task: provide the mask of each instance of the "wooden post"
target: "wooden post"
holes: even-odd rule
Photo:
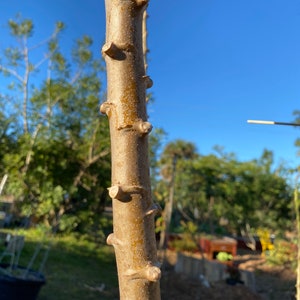
[[[147,122],[146,103],[146,88],[152,87],[152,81],[145,73],[142,36],[142,30],[143,14],[148,4],[148,0],[105,0],[106,14],[106,41],[102,49],[107,67],[107,101],[101,105],[100,111],[108,116],[110,127],[112,163],[112,185],[109,189],[109,194],[113,202],[113,233],[108,236],[107,243],[114,246],[116,257],[119,283],[120,299],[141,300],[160,300],[160,295],[159,281],[161,273],[158,262],[154,226],[154,217],[159,208],[152,202],[150,180],[148,156],[148,135],[153,127]]]

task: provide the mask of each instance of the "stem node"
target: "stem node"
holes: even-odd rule
[[[126,58],[126,54],[124,53],[122,48],[118,47],[115,43],[112,42],[104,44],[102,48],[102,53],[104,57],[106,55],[113,59],[118,60],[125,60]]]
[[[153,82],[151,78],[149,77],[151,76],[145,75],[141,78],[143,78],[145,85],[147,89],[151,88],[153,86]]]
[[[160,213],[162,209],[161,208],[159,205],[160,204],[154,203],[153,204],[147,211],[146,210],[145,216],[153,215],[154,213],[154,215]]]
[[[140,186],[124,186],[116,185],[109,188],[109,195],[112,199],[116,199],[121,201],[124,202],[129,202],[131,199],[131,194],[136,194],[140,193],[144,191],[144,188]]]
[[[152,127],[151,123],[142,121],[143,120],[139,120],[139,121],[135,123],[133,127],[137,130],[140,134],[145,135],[150,133],[152,129]]]
[[[108,245],[114,246],[114,247],[122,244],[120,240],[116,238],[114,234],[112,233],[110,234],[108,235],[110,236],[108,236],[106,241]]]
[[[149,264],[144,268],[140,270],[134,270],[130,269],[124,274],[129,277],[133,280],[138,279],[144,279],[148,280],[152,282],[156,282],[160,280],[161,276],[161,270],[158,268],[160,267],[154,266]]]
[[[136,0],[137,7],[138,6],[144,6],[148,4],[149,2],[149,0]]]
[[[103,102],[105,103],[102,103],[100,107],[100,112],[103,114],[107,114],[105,115],[109,116],[112,104],[108,102]]]

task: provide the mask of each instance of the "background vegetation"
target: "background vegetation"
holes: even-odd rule
[[[102,246],[106,235],[111,229],[111,218],[103,211],[110,206],[106,188],[110,186],[110,144],[107,118],[99,114],[99,106],[105,99],[103,64],[91,51],[92,39],[86,35],[77,39],[69,53],[63,53],[60,48],[60,35],[64,28],[62,21],[56,24],[52,33],[42,42],[33,45],[34,26],[33,21],[19,17],[8,22],[10,32],[16,43],[2,50],[0,57],[0,76],[6,87],[2,86],[0,97],[0,178],[7,174],[8,180],[1,196],[2,200],[12,199],[14,203],[10,225],[35,225],[42,224],[58,235],[54,239],[47,269],[48,284],[43,288],[40,299],[66,299],[64,295],[60,295],[55,292],[58,285],[63,285],[69,298],[83,299],[96,299],[97,292],[91,288],[98,284],[116,282],[112,251]],[[258,159],[240,162],[233,153],[226,153],[219,145],[211,155],[201,155],[192,142],[182,140],[172,141],[166,144],[164,129],[155,129],[150,136],[150,153],[153,197],[161,206],[164,212],[157,219],[157,227],[160,234],[168,231],[181,232],[185,230],[183,224],[190,224],[195,232],[236,235],[244,228],[265,228],[279,235],[293,231],[295,220],[293,204],[293,186],[290,182],[292,170],[287,170],[284,164],[274,166],[273,153],[266,149]],[[26,233],[28,242],[28,253],[41,236]],[[90,283],[81,278],[91,278]],[[299,111],[295,113],[298,121]]]
[[[99,114],[99,106],[105,99],[105,91],[101,85],[104,79],[102,60],[93,57],[91,49],[92,39],[86,35],[75,41],[69,54],[62,53],[59,45],[60,35],[64,28],[64,24],[58,21],[51,35],[41,43],[31,44],[35,26],[32,21],[19,16],[8,22],[10,31],[15,40],[15,44],[3,50],[0,59],[0,74],[7,87],[2,89],[0,96],[1,111],[0,116],[0,142],[0,175],[9,174],[3,197],[12,197],[16,204],[14,215],[36,224],[41,223],[61,232],[80,232],[96,237],[103,237],[103,212],[105,207],[110,205],[107,195],[110,178],[110,147],[109,134],[106,117]],[[156,129],[150,137],[150,149],[153,197],[164,209],[162,229],[172,225],[173,230],[180,228],[180,220],[195,222],[201,231],[212,233],[238,233],[241,228],[248,224],[252,227],[266,227],[272,230],[291,229],[293,221],[292,193],[293,187],[289,184],[290,172],[284,165],[274,166],[273,153],[266,149],[257,160],[240,162],[232,153],[225,153],[221,146],[216,146],[214,155],[201,155],[193,143],[181,139],[164,144],[165,132],[161,129]]]

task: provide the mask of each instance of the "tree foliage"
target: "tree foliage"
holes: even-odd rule
[[[4,190],[7,195],[12,195],[19,203],[19,212],[25,216],[30,216],[51,226],[63,230],[87,230],[99,228],[98,218],[106,201],[106,187],[110,185],[110,143],[106,117],[99,115],[99,106],[105,96],[102,86],[103,63],[94,57],[91,49],[93,42],[90,37],[84,36],[76,40],[73,47],[67,56],[60,47],[60,37],[65,28],[64,22],[57,22],[48,38],[33,44],[35,26],[31,20],[18,16],[8,22],[8,27],[15,42],[2,51],[0,58],[0,77],[8,86],[0,91],[0,175],[8,174],[9,178]],[[209,231],[215,231],[221,228],[220,224],[226,224],[226,230],[236,230],[248,223],[273,228],[290,223],[291,190],[283,174],[283,167],[274,168],[273,153],[266,150],[259,159],[245,162],[238,161],[234,154],[225,153],[221,147],[215,147],[216,154],[199,155],[194,144],[183,140],[171,141],[161,152],[162,142],[165,133],[161,128],[150,134],[150,162],[152,177],[153,195],[164,209],[170,201],[170,194],[173,193],[172,206],[176,209],[173,213],[173,225],[180,224],[180,219],[197,222],[202,229]],[[296,118],[300,112],[295,112]]]
[[[260,158],[256,160],[241,162],[232,154],[226,154],[219,150],[217,155],[195,155],[190,160],[178,158],[176,166],[176,175],[174,185],[174,199],[173,228],[179,225],[181,220],[192,221],[198,224],[200,229],[209,233],[239,232],[247,223],[254,227],[266,227],[271,229],[286,228],[291,225],[291,216],[292,190],[285,177],[281,176],[283,172],[282,167],[274,168],[273,163],[273,155],[271,151],[265,150]],[[168,184],[162,178],[155,193],[158,200],[168,201],[169,191]],[[162,169],[166,168],[162,164]]]
[[[0,116],[1,130],[1,173],[7,173],[9,177],[5,192],[20,201],[20,210],[23,215],[32,216],[56,228],[70,230],[96,226],[98,215],[103,208],[106,196],[106,189],[110,175],[109,155],[109,136],[106,118],[99,114],[99,106],[104,94],[102,90],[101,80],[103,68],[100,60],[94,58],[91,48],[93,42],[90,37],[84,36],[76,41],[70,55],[65,55],[60,48],[60,36],[66,25],[58,21],[51,35],[40,43],[32,44],[34,25],[32,21],[19,16],[14,20],[9,20],[8,25],[15,43],[4,50],[0,60],[0,74],[8,84],[7,89],[3,89],[0,98],[1,112]]]

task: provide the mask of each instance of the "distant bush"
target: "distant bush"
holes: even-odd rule
[[[185,223],[185,222],[181,221],[182,234],[177,236],[177,237],[170,240],[168,244],[169,248],[179,251],[195,252],[199,250],[199,246],[197,244],[197,227],[194,223],[189,221]]]
[[[180,251],[195,252],[198,250],[198,247],[196,243],[193,238],[186,233],[184,233],[180,238],[170,241],[168,245],[169,247],[170,248],[180,252]]]
[[[265,252],[267,264],[268,263],[274,265],[283,266],[287,268],[294,269],[295,271],[297,264],[297,247],[294,243],[288,242],[284,240],[277,240],[279,241],[275,242],[275,246],[272,250]]]

